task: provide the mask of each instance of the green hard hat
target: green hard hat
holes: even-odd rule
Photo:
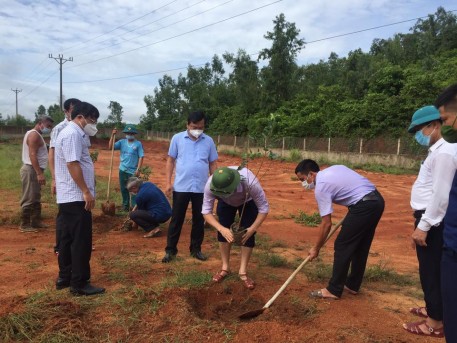
[[[411,123],[408,129],[409,134],[410,133],[414,133],[416,127],[429,122],[440,119],[440,114],[438,110],[435,106],[431,105],[428,106],[426,106],[419,109],[413,114]]]
[[[136,134],[138,133],[136,129],[136,126],[132,124],[127,124],[122,132],[127,134],[131,133],[129,134]]]
[[[222,197],[226,197],[231,194],[235,191],[240,182],[240,175],[237,170],[226,167],[221,167],[216,170],[213,174],[212,179],[210,186],[211,192],[216,196]]]

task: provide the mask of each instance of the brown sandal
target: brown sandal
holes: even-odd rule
[[[226,270],[221,270],[213,276],[212,279],[213,282],[218,283],[222,282],[230,273],[230,271]]]
[[[408,323],[403,324],[403,328],[407,331],[413,334],[429,337],[441,338],[444,337],[444,332],[443,327],[435,329],[434,329],[428,325],[427,324],[425,320],[421,321]],[[420,327],[423,323],[425,327],[427,331],[428,332],[424,332]]]
[[[412,314],[422,318],[426,318],[428,317],[427,312],[427,308],[425,307],[413,307],[415,308],[410,308],[409,312],[412,313]],[[424,312],[425,310],[425,314]]]
[[[255,283],[252,279],[247,276],[247,274],[239,274],[241,281],[243,281],[245,287],[251,290],[253,290],[255,287]]]

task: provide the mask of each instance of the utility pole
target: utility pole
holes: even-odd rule
[[[20,90],[16,88],[17,89],[10,89],[17,94],[15,94],[16,98],[16,120],[18,117],[18,97],[17,99],[18,95],[16,95],[20,92],[22,92],[22,90]]]
[[[49,54],[49,58],[53,58],[54,59],[59,63],[60,69],[60,107],[63,112],[62,92],[62,66],[65,62],[69,61],[73,61],[73,58],[71,57],[68,59],[63,58],[63,55],[59,54],[58,57],[53,57],[52,54]]]

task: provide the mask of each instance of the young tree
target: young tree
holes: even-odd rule
[[[46,115],[46,108],[42,105],[40,105],[35,113],[35,119],[39,118],[41,116]]]
[[[63,120],[65,115],[64,114],[60,107],[60,105],[56,104],[52,104],[54,105],[50,105],[48,109],[48,115],[53,119],[55,124],[58,123]]]

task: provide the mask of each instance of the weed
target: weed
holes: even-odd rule
[[[93,150],[95,151],[91,151],[90,154],[90,156],[93,163],[94,161],[94,163],[98,160],[99,152],[98,150]]]
[[[410,276],[398,274],[398,273],[391,269],[386,267],[386,263],[381,262],[377,264],[368,267],[365,272],[364,279],[369,282],[375,282],[379,281],[384,282],[390,284],[401,286],[408,286],[413,285],[413,281]]]
[[[223,333],[226,339],[225,340],[226,342],[232,340],[233,338],[233,336],[235,332],[227,328],[224,328],[223,331]]]
[[[286,259],[280,255],[273,253],[266,253],[262,252],[258,254],[258,256],[259,260],[262,265],[273,267],[275,268],[287,266],[287,264],[288,264]]]
[[[195,288],[200,288],[207,284],[211,279],[211,274],[206,271],[191,270],[189,271],[175,270],[171,272],[175,275],[170,279],[163,280],[163,286],[171,288],[172,287]]]
[[[308,280],[315,282],[316,281],[323,281],[327,280],[331,277],[332,271],[332,265],[330,264],[324,264],[323,262],[319,261],[318,260],[315,264],[313,260],[313,263],[309,264],[307,268],[304,269],[304,272]]]
[[[286,160],[290,162],[300,162],[302,159],[303,158],[301,153],[300,150],[296,149],[292,149],[289,151],[289,155],[287,159]]]
[[[307,226],[314,227],[318,226],[320,224],[322,220],[320,215],[316,212],[310,215],[307,214],[301,210],[300,209],[298,215],[291,215],[291,217],[295,219],[294,220],[296,223],[303,224]]]

